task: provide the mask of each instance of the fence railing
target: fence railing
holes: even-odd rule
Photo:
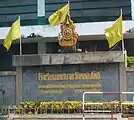
[[[30,108],[31,107],[24,108],[20,106],[0,106],[0,114],[6,115],[9,114],[13,114],[11,113],[16,114],[74,114],[79,113],[79,114],[81,113],[82,115],[82,109],[80,108],[76,109],[75,107],[75,109],[71,108],[73,109],[68,108],[60,109],[56,109],[52,107],[51,108],[49,107],[41,108],[39,109],[38,107],[34,107]]]

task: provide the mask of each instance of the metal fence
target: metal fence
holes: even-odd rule
[[[16,105],[12,106],[1,106],[0,108],[0,112],[2,115],[17,114],[75,114],[77,113],[82,114],[82,105],[81,108],[76,108],[78,109],[74,108],[76,109],[70,108],[72,109],[68,108],[60,109],[55,109],[53,106],[49,107],[42,108],[34,107],[30,107],[24,108],[20,106],[15,106]]]

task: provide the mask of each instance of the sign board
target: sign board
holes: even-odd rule
[[[39,100],[43,101],[52,100],[58,101],[56,100],[82,100],[82,96],[83,92],[88,92],[94,91],[92,92],[107,91],[113,92],[115,91],[119,91],[119,77],[118,64],[86,64],[84,65],[65,65],[59,66],[61,65],[49,66],[28,67],[23,67],[23,100],[29,101],[34,100]],[[89,97],[94,100],[95,99],[109,99],[109,100],[113,99],[117,99],[120,97],[117,95],[111,95],[113,96],[107,95],[108,96],[96,95],[94,97],[90,95]]]

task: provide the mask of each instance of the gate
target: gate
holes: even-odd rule
[[[103,102],[89,102],[85,100],[85,95],[102,95],[107,94],[112,95],[112,94],[116,95],[114,94],[118,95],[122,94],[123,95],[134,94],[134,92],[84,92],[83,95],[83,101],[82,105],[83,109],[82,107],[83,111],[83,120],[85,120],[85,113],[88,113],[88,116],[90,113],[93,118],[93,116],[95,117],[99,114],[101,113],[102,116],[109,118],[112,120],[114,120],[115,116],[116,115],[117,115],[116,118],[119,117],[121,117],[123,112],[123,105],[128,104],[128,103],[123,102],[119,101],[111,102],[111,103],[107,101]],[[134,105],[134,102],[130,103]]]

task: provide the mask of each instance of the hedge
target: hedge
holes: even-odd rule
[[[21,114],[43,114],[48,113],[46,114],[53,113],[82,113],[82,102],[78,101],[57,101],[45,102],[41,102],[37,101],[35,102],[31,101],[33,102],[22,102],[20,103],[20,107],[17,108],[16,113]],[[109,102],[103,102],[103,104],[93,104],[89,105],[89,104],[87,105],[86,103],[85,107],[86,111],[87,109],[94,110],[112,110],[112,111],[117,113],[121,112],[121,103],[118,101],[113,101]],[[128,113],[133,112],[134,110],[134,104],[130,104],[130,102],[126,102],[129,103],[122,106],[123,110],[123,112]],[[99,103],[101,103],[100,101]]]

